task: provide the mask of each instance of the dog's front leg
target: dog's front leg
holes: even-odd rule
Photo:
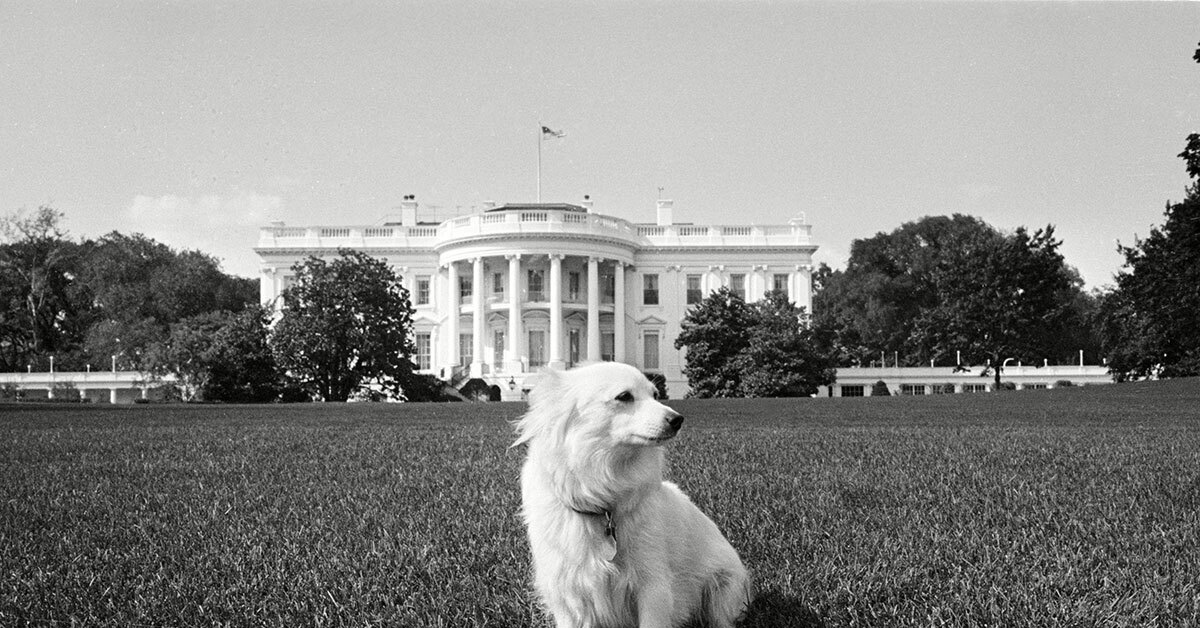
[[[674,599],[669,586],[662,585],[645,588],[639,595],[638,602],[638,628],[674,628],[671,622],[674,611]]]

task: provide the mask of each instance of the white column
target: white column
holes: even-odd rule
[[[747,298],[748,302],[758,301],[762,299],[770,288],[769,284],[768,265],[752,265],[753,287],[748,291]]]
[[[560,254],[550,254],[550,313],[549,346],[550,356],[548,366],[552,369],[565,369],[562,347],[563,325],[562,294],[562,263],[564,256]]]
[[[509,263],[509,280],[508,285],[509,295],[509,311],[508,330],[506,342],[506,371],[510,373],[518,373],[522,371],[522,357],[524,352],[519,348],[523,346],[521,335],[522,329],[522,301],[520,297],[520,287],[521,263],[519,253],[505,256]]]
[[[460,300],[458,271],[454,262],[450,262],[448,266],[447,281],[447,301],[448,305],[447,312],[447,362],[443,365],[452,369],[458,366],[459,360],[459,320]],[[445,373],[448,378],[450,373]]]
[[[813,314],[812,309],[812,297],[811,288],[812,282],[811,278],[812,266],[808,264],[796,265],[796,289],[793,293],[793,301],[798,306],[804,307],[810,316]]]
[[[707,293],[710,294],[720,289],[723,285],[723,277],[724,265],[710,265],[708,274],[709,284]]]
[[[626,339],[625,320],[625,264],[618,261],[614,265],[614,278],[615,286],[613,319],[614,331],[614,362],[626,362],[626,351],[625,343]],[[660,293],[665,287],[665,282],[660,282]]]
[[[486,320],[484,306],[484,266],[482,256],[472,259],[473,267],[473,285],[472,289],[473,305],[473,355],[470,370],[471,377],[479,377],[483,376],[484,342],[485,324]]]
[[[601,361],[601,349],[599,319],[600,300],[599,279],[599,259],[595,257],[589,257],[587,261],[588,279],[587,326],[587,361],[596,362]]]

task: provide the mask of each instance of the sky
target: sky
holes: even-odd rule
[[[51,205],[65,214],[64,225],[72,237],[98,237],[108,232],[141,233],[175,247],[210,252],[233,274],[257,277],[257,229],[277,220],[292,225],[374,225],[394,215],[404,195],[415,194],[424,221],[479,210],[485,201],[528,202],[536,199],[539,125],[566,133],[542,144],[541,195],[544,202],[576,202],[590,194],[596,211],[639,222],[654,222],[656,198],[674,199],[676,221],[703,224],[781,224],[803,215],[812,225],[818,261],[844,268],[852,242],[930,215],[976,215],[1001,230],[1054,225],[1064,256],[1092,289],[1109,284],[1123,261],[1116,249],[1162,223],[1165,203],[1182,200],[1189,181],[1179,154],[1189,133],[1200,132],[1200,66],[1191,59],[1200,38],[1198,3],[606,2],[82,2],[0,1],[0,216]]]

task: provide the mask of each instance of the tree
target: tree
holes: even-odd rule
[[[1078,276],[1067,268],[1058,249],[1062,241],[1054,239],[1052,225],[1031,235],[1022,227],[1010,236],[983,233],[963,242],[957,255],[946,255],[938,261],[932,278],[939,292],[936,302],[923,310],[914,325],[913,342],[920,354],[934,356],[961,353],[969,363],[990,362],[996,386],[1000,386],[1003,363],[1010,358],[1030,362],[1044,356],[1056,337],[1064,332],[1074,295],[1080,288],[1071,281]]]
[[[687,348],[683,373],[688,379],[690,390],[689,395],[697,397],[742,397],[741,373],[735,359],[749,344],[751,313],[744,300],[726,286],[712,293],[689,311],[681,323],[681,332],[674,342],[675,349]]]
[[[1119,380],[1149,377],[1179,377],[1200,375],[1200,330],[1196,323],[1196,312],[1200,310],[1200,178],[1188,189],[1185,201],[1167,206],[1163,225],[1152,229],[1149,235],[1132,246],[1118,248],[1126,259],[1122,269],[1117,275],[1115,291],[1104,297],[1101,317],[1111,370]]]
[[[283,293],[283,316],[276,324],[271,338],[272,350],[281,369],[314,397],[327,401],[344,401],[353,393],[364,387],[377,387],[394,396],[402,396],[405,383],[413,376],[412,354],[415,350],[411,335],[413,309],[406,289],[394,271],[383,261],[351,249],[339,249],[339,257],[330,262],[312,257],[294,266],[295,283]]]
[[[186,400],[216,401],[238,403],[260,403],[277,400],[281,391],[280,379],[268,339],[271,312],[265,307],[255,306],[236,313],[222,310],[190,317],[172,325],[170,336],[153,358],[156,372],[174,374]]]
[[[92,304],[87,295],[80,294],[72,280],[81,267],[79,246],[69,240],[61,226],[62,213],[43,205],[30,215],[20,212],[0,218],[0,370],[23,370],[27,364],[40,363],[50,356],[57,356],[62,367],[73,367],[81,347]]]
[[[993,228],[977,218],[956,214],[952,216],[925,217],[918,221],[906,223],[890,233],[879,233],[871,238],[853,241],[846,271],[826,271],[819,279],[814,297],[815,327],[835,336],[836,345],[844,352],[841,365],[868,365],[883,355],[897,355],[909,366],[927,363],[928,359],[917,351],[912,341],[913,327],[923,311],[939,302],[938,286],[935,277],[940,263],[948,258],[956,258],[964,243],[999,236]]]
[[[675,342],[676,348],[687,348],[684,373],[688,378],[691,397],[767,397],[812,395],[820,386],[833,383],[834,361],[820,350],[804,310],[788,300],[784,292],[769,292],[760,302],[748,304],[726,287],[713,293],[689,311],[682,323],[682,330]]]
[[[162,345],[168,342],[172,325],[192,317],[214,312],[238,312],[255,305],[258,298],[257,281],[224,275],[216,258],[196,251],[176,251],[170,247],[140,234],[128,235],[112,232],[96,240],[83,243],[86,262],[78,280],[96,303],[95,322],[87,331],[85,346],[87,354],[94,363],[107,362],[110,356],[117,355],[122,368],[152,370],[159,367],[148,359],[152,355],[163,356]]]
[[[805,311],[789,300],[785,292],[773,291],[767,293],[762,300],[750,306],[752,321],[748,336],[748,344],[734,360],[735,369],[740,373],[743,395],[750,397],[811,396],[817,394],[819,386],[833,384],[836,374],[834,358],[829,354],[821,352]]]
[[[1126,261],[1116,277],[1116,288],[1101,297],[1099,319],[1111,371],[1117,380],[1151,377],[1179,377],[1200,375],[1200,327],[1196,323],[1196,312],[1200,311],[1200,134],[1192,133],[1186,139],[1185,148],[1179,155],[1191,180],[1182,202],[1166,204],[1164,225],[1152,229],[1147,238],[1136,240],[1133,246],[1118,246]],[[1200,64],[1200,47],[1193,57]]]
[[[819,271],[814,306],[819,340],[828,337],[838,349],[839,365],[867,365],[884,357],[900,356],[900,364],[912,366],[939,362],[956,366],[960,354],[967,363],[1002,363],[1005,359],[1071,361],[1080,349],[1091,351],[1099,347],[1086,322],[1096,302],[1083,293],[1079,274],[1065,264],[1051,226],[1031,234],[1022,227],[1007,235],[974,217],[955,215],[951,217],[927,217],[886,234],[854,242],[846,271]]]

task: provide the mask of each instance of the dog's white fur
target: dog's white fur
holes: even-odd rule
[[[528,455],[522,471],[523,510],[532,550],[536,588],[559,628],[674,628],[696,619],[713,628],[730,628],[745,611],[752,597],[748,574],[736,551],[707,516],[673,483],[662,481],[663,449],[659,446],[674,436],[683,417],[654,399],[655,387],[633,366],[602,362],[568,371],[545,371],[531,392],[529,412],[517,422],[518,444],[528,443]],[[615,557],[606,529],[605,511],[609,512],[615,529]]]

